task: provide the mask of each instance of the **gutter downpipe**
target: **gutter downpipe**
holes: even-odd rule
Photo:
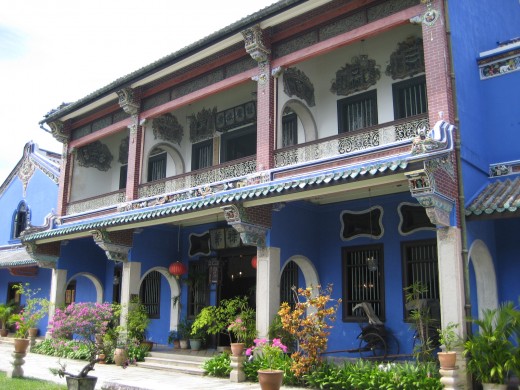
[[[464,274],[465,313],[466,317],[466,334],[468,338],[472,333],[471,310],[471,297],[470,286],[469,263],[467,241],[467,230],[466,219],[464,210],[465,206],[464,185],[462,178],[461,155],[460,123],[458,115],[458,108],[456,94],[456,88],[451,39],[451,32],[448,5],[448,0],[444,0],[445,18],[445,30],[447,37],[448,47],[450,58],[450,74],[452,90],[452,95],[455,118],[455,125],[457,128],[455,139],[455,153],[457,168],[458,187],[459,215],[461,234],[461,252]]]

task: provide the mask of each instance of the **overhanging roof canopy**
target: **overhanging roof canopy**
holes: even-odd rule
[[[490,183],[479,193],[473,199],[466,208],[465,213],[468,219],[501,218],[516,216],[520,216],[520,176],[513,179],[497,180]]]

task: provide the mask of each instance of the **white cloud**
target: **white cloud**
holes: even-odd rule
[[[61,146],[50,135],[39,128],[38,123],[46,113],[63,102],[72,102],[79,99],[119,78],[184,47],[238,20],[271,4],[275,0],[190,0],[186,1],[156,0],[147,2],[134,0],[93,0],[85,1],[55,0],[49,1],[33,0],[13,1],[0,12],[0,107],[2,134],[0,145],[0,184],[5,179],[21,156],[24,144],[30,140],[36,141],[41,148],[61,152]]]

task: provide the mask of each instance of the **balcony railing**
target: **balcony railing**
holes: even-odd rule
[[[68,204],[66,214],[68,215],[84,213],[84,212],[92,210],[103,209],[109,207],[114,206],[125,201],[125,190],[121,190],[119,191],[110,193],[86,199],[78,201],[72,202]]]
[[[158,195],[171,193],[186,189],[197,187],[213,183],[220,182],[235,178],[246,176],[256,172],[256,159],[251,157],[241,160],[236,160],[213,167],[191,173],[189,173],[162,180],[144,184],[139,186],[138,193],[139,199],[152,197]]]
[[[403,121],[398,121],[390,122],[351,133],[342,133],[340,135],[307,143],[301,146],[296,146],[285,148],[275,152],[275,168],[277,168],[324,159],[337,157],[349,153],[371,149],[401,141],[412,139],[418,134],[418,130],[424,127],[429,128],[428,118],[425,116],[417,116]]]

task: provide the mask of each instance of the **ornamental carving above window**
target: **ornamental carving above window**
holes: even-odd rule
[[[290,98],[294,95],[303,100],[311,107],[315,106],[314,87],[307,75],[302,71],[296,68],[287,68],[283,74],[283,79],[284,91]]]
[[[332,81],[331,92],[332,92],[338,95],[349,95],[356,92],[365,90],[376,83],[380,78],[380,66],[376,64],[376,60],[369,59],[367,55],[361,55],[352,57],[352,62],[347,64],[336,72],[336,77]]]
[[[180,145],[184,134],[184,130],[182,126],[174,115],[166,114],[159,117],[153,119],[152,124],[152,128],[155,139],[159,139],[163,140]]]
[[[111,168],[111,164],[113,157],[109,150],[108,146],[104,144],[99,141],[92,142],[92,143],[82,147],[77,150],[76,158],[79,166],[86,167],[93,167],[101,171],[107,171]]]
[[[194,143],[202,141],[208,139],[213,138],[215,131],[215,119],[217,111],[216,106],[212,109],[208,109],[204,108],[197,113],[189,116],[188,117],[190,124],[190,142]]]
[[[386,69],[386,75],[390,76],[394,79],[401,79],[425,72],[423,41],[421,38],[411,36],[404,41],[399,43],[397,50],[392,53],[390,57],[390,62]]]

